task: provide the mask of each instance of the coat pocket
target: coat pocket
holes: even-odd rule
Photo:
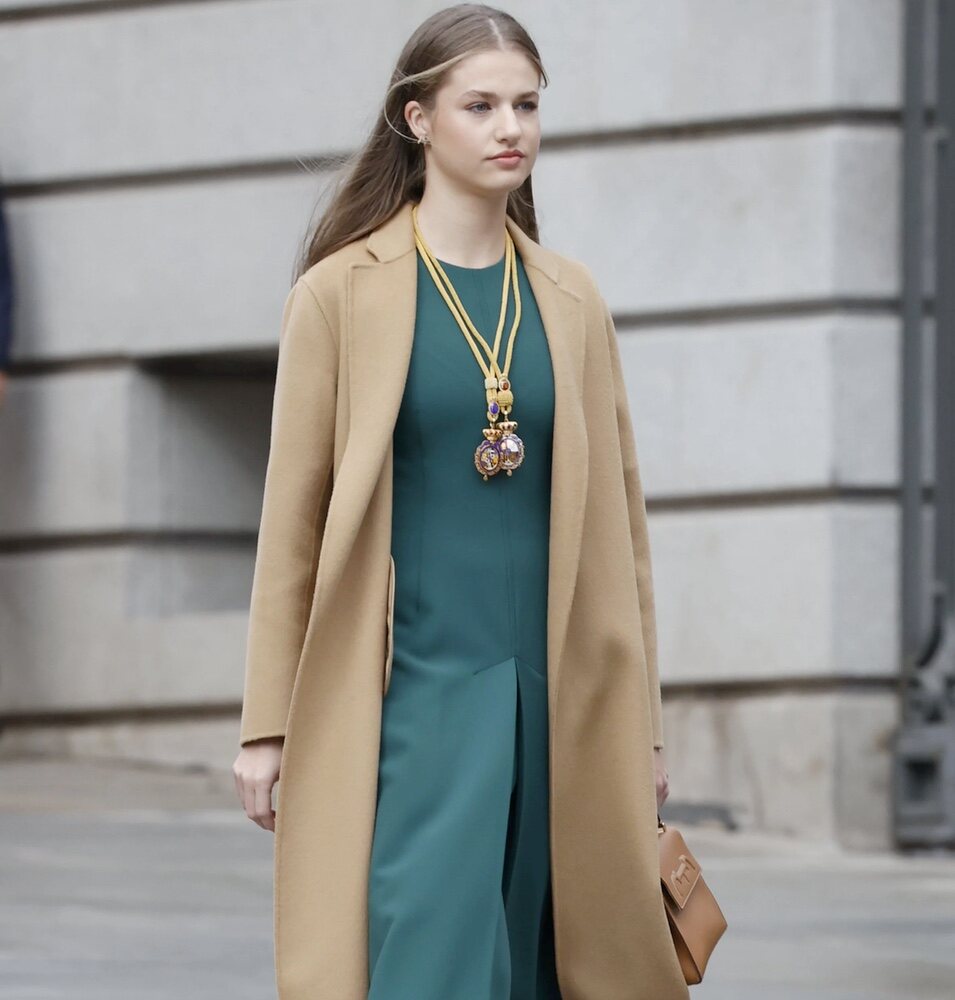
[[[390,682],[394,642],[393,638],[395,585],[396,567],[394,558],[390,555],[388,586],[388,594],[386,620],[386,655],[384,669],[383,695],[387,693]]]

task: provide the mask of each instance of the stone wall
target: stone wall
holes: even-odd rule
[[[508,4],[535,37],[552,83],[541,95],[545,141],[533,176],[543,243],[589,264],[615,314],[651,515],[671,805],[708,809],[743,827],[796,832],[865,847],[889,841],[889,738],[895,722],[898,631],[897,558],[901,0],[636,0],[574,4],[541,0]],[[289,0],[85,3],[0,1],[0,171],[7,186],[18,299],[15,377],[0,416],[0,749],[65,751],[228,766],[236,753],[247,605],[265,462],[277,327],[296,255],[324,178],[324,157],[352,149],[371,124],[402,41],[439,3],[330,4]]]

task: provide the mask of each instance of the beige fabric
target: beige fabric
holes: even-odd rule
[[[376,799],[382,689],[388,655],[392,479],[391,440],[408,369],[414,331],[417,267],[409,201],[378,230],[323,259],[299,279],[287,298],[282,323],[269,457],[251,602],[241,740],[285,734],[275,833],[275,946],[280,1000],[365,1000],[367,992],[367,879]],[[663,746],[651,575],[645,508],[613,321],[586,266],[542,247],[507,220],[527,273],[548,337],[555,384],[548,626],[551,829],[551,856],[558,972],[564,1000],[686,1000],[688,994],[667,924],[659,876],[653,746]],[[507,488],[507,482],[490,480],[486,488]]]

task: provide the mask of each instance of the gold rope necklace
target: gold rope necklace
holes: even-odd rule
[[[492,351],[472,322],[443,267],[426,244],[418,224],[416,204],[411,212],[416,245],[433,280],[459,326],[485,376],[488,427],[481,430],[485,439],[474,450],[474,465],[485,481],[503,469],[509,477],[524,459],[524,443],[515,433],[518,423],[509,419],[514,397],[509,374],[515,339],[521,316],[521,304],[516,262],[517,256],[512,237],[505,227],[505,263],[501,310]],[[500,368],[497,360],[503,328],[505,323],[509,291],[512,286],[514,292],[515,313],[507,345],[504,368]],[[480,341],[489,358],[486,362],[474,340]],[[506,418],[497,423],[500,413]]]

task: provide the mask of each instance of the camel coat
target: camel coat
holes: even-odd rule
[[[382,700],[391,664],[394,579],[391,555],[392,437],[411,355],[416,307],[417,256],[409,201],[376,230],[321,260],[298,279],[287,298],[281,328],[270,446],[252,590],[240,743],[284,734],[275,828],[274,917],[276,975],[280,1000],[366,1000],[368,985],[367,920],[368,871],[375,814]],[[547,624],[551,863],[557,967],[563,1000],[687,1000],[688,993],[669,933],[659,878],[653,746],[663,747],[652,582],[645,507],[613,320],[587,266],[538,245],[508,217],[507,224],[527,273],[547,335],[555,386]]]

